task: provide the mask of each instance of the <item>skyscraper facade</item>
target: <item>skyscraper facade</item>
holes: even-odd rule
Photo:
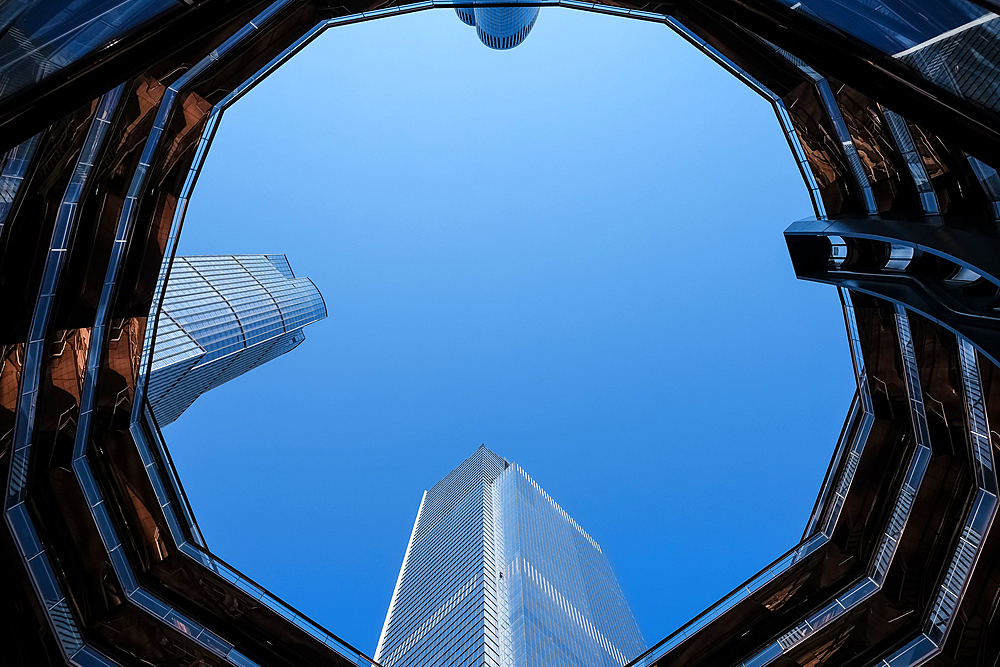
[[[513,48],[523,42],[536,22],[539,10],[538,6],[510,7],[456,7],[455,11],[463,23],[476,28],[477,35],[483,44],[497,50],[505,50]]]
[[[310,279],[295,277],[285,255],[229,255],[225,256],[183,256],[175,260],[166,288],[154,345],[147,397],[159,425],[164,426],[176,420],[200,395],[297,347],[305,338],[303,327],[326,317],[327,311],[321,295]]]
[[[569,667],[621,667],[644,651],[645,644],[609,564],[598,544],[522,469],[483,446],[423,496],[374,658],[385,667],[396,665],[430,665],[526,667],[557,665]]]
[[[997,525],[996,424],[1000,422],[1000,35],[999,0],[677,0],[670,2],[552,0],[544,4],[662,23],[771,103],[813,203],[813,217],[790,224],[784,235],[797,278],[837,286],[858,388],[802,541],[689,623],[665,637],[632,663],[636,667],[820,667],[994,667],[1000,654],[1000,530]],[[395,0],[199,0],[13,0],[0,4],[0,474],[5,493],[0,541],[0,663],[14,665],[130,667],[198,664],[255,667],[373,665],[372,660],[213,555],[202,539],[149,406],[147,390],[163,288],[193,189],[225,110],[326,29],[441,7],[457,8],[470,24],[480,10],[525,11],[525,4]],[[722,165],[704,174],[705,188],[719,189],[741,174]],[[656,132],[662,118],[630,118],[619,119]],[[518,29],[493,37],[524,35],[524,18],[510,22]],[[481,655],[507,656],[505,643]],[[686,92],[692,104],[706,103],[695,89]],[[552,583],[532,555],[526,559]],[[704,235],[717,231],[695,220]]]

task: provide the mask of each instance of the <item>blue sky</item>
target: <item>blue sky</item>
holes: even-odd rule
[[[518,463],[599,542],[610,561],[650,646],[794,545],[801,535],[854,392],[840,303],[833,288],[796,281],[780,233],[792,221],[812,214],[805,189],[769,104],[660,24],[547,7],[526,42],[510,52],[490,51],[447,9],[332,29],[250,93],[225,115],[190,207],[179,247],[182,254],[286,253],[296,274],[312,278],[325,297],[331,316],[310,328],[299,349],[204,396],[164,434],[212,551],[363,651],[373,654],[421,494],[482,444]]]

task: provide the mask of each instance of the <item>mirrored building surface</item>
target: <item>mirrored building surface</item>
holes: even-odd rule
[[[295,278],[285,255],[232,255],[228,256],[184,256],[175,259],[166,288],[157,332],[147,394],[152,411],[161,427],[173,422],[202,394],[295,348],[306,338],[302,328],[327,316],[325,304],[319,291],[309,278]]]
[[[497,50],[505,50],[513,48],[520,44],[527,36],[536,22],[539,10],[538,6],[512,6],[510,7],[456,7],[455,10],[462,22],[476,28],[477,35],[484,45]]]
[[[598,545],[524,470],[483,446],[423,496],[374,659],[384,665],[429,665],[531,667],[562,665],[569,667],[621,667],[645,650],[644,641],[608,562]]]
[[[328,28],[447,6],[488,37],[516,43],[530,26],[533,7],[499,3],[348,0],[14,0],[0,4],[0,664],[140,667],[148,664],[277,667],[377,664],[230,565],[206,546],[150,406],[154,339],[172,326],[159,308],[187,207],[224,110]],[[1000,51],[997,47],[998,0],[547,0],[541,4],[662,23],[771,103],[811,198],[813,216],[792,223],[784,233],[796,277],[836,287],[841,302],[858,389],[800,542],[631,663],[635,667],[995,667],[1000,656],[1000,531],[995,457],[1000,453]],[[504,527],[485,523],[505,586],[519,576],[526,600],[533,585],[560,592],[535,622],[524,613],[524,656],[536,655],[530,627],[576,632],[558,613],[581,608],[585,595],[565,591],[556,571],[569,566],[542,558],[519,541],[521,571],[494,538]],[[472,633],[448,659],[520,656],[515,643],[487,642],[486,623],[463,626]],[[507,515],[486,503],[485,489],[502,479],[519,480],[516,468],[489,469],[496,477],[461,508],[469,517]],[[484,601],[486,586],[501,584],[481,558],[482,574],[466,580]],[[193,367],[200,352],[180,335],[173,353]],[[380,659],[402,647],[423,622],[401,638],[385,633]],[[706,191],[741,175],[721,168],[705,174]],[[661,118],[625,118],[647,131],[659,131]],[[495,627],[518,611],[498,606]],[[612,658],[602,646],[587,648],[598,661]],[[625,640],[600,629],[620,653]],[[479,21],[479,10],[496,11],[498,19]]]

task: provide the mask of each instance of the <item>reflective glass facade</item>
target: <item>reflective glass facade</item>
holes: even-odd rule
[[[911,67],[925,79],[969,101],[994,111],[1000,110],[1000,70],[997,66],[997,54],[1000,49],[1000,18],[980,5],[968,0],[812,0],[782,0],[792,8],[816,20],[846,32],[884,53]]]
[[[503,571],[508,608],[510,652],[504,665],[540,667],[547,665],[563,665],[575,667],[600,667],[625,664],[645,651],[645,644],[613,572],[598,543],[590,536],[517,464],[511,464],[496,482],[502,519]]]
[[[127,0],[67,1],[11,0],[0,5],[0,98],[17,93],[62,68],[118,39],[130,30],[178,6],[177,0]]]
[[[295,278],[284,255],[181,256],[175,260],[166,288],[156,337],[147,397],[160,426],[173,422],[203,393],[295,348],[304,340],[303,326],[326,317],[326,308],[319,291],[308,278]]]
[[[511,667],[541,667],[560,664],[572,667],[606,667],[625,665],[646,647],[622,592],[599,545],[520,468],[482,447],[423,496],[374,659],[384,665],[485,665]]]
[[[194,664],[256,667],[373,665],[370,659],[208,551],[146,399],[157,320],[178,380],[208,358],[236,373],[278,353],[274,312],[254,294],[246,295],[247,316],[191,317],[191,332],[158,313],[190,197],[224,110],[328,28],[433,8],[450,7],[492,48],[511,48],[530,30],[536,11],[514,1],[508,9],[471,2],[370,2],[188,0],[14,0],[0,5],[0,474],[5,483],[4,521],[0,524],[0,617],[4,625],[0,664],[123,667]],[[545,4],[663,23],[772,103],[813,202],[816,218],[793,223],[784,234],[797,277],[838,286],[859,388],[801,542],[630,664],[636,667],[689,667],[994,665],[1000,652],[1000,545],[996,424],[1000,419],[1000,124],[996,0],[681,0],[666,4],[545,0]],[[379,651],[387,664],[579,664],[578,649],[595,665],[627,653],[627,630],[608,593],[599,609],[587,606],[606,580],[592,545],[516,467],[485,451],[476,464],[428,494],[400,578]],[[293,281],[288,264],[269,258],[274,271]],[[409,575],[454,572],[444,583]]]
[[[459,17],[465,24],[476,27],[477,35],[484,44],[491,48],[499,50],[511,49],[518,45],[525,39],[537,20],[539,7],[476,7],[474,8],[456,8],[455,10]]]

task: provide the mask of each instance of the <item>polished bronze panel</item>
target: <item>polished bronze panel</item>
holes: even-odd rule
[[[133,70],[99,161],[81,199],[63,284],[48,331],[32,456],[30,513],[59,568],[61,582],[86,638],[126,664],[221,664],[220,658],[131,602],[121,590],[70,463],[89,349],[101,351],[92,433],[87,434],[87,454],[130,564],[141,585],[196,621],[216,629],[263,665],[343,663],[316,638],[178,549],[129,429],[147,314],[184,181],[214,105],[322,18],[376,7],[369,3],[337,7],[307,2],[291,4],[278,18],[177,93],[127,231],[127,251],[111,297],[111,317],[104,335],[92,340],[98,305],[124,203],[153,122],[170,85],[260,11],[260,5],[230,9],[225,22],[216,14],[203,33]],[[854,291],[863,354],[874,399],[875,421],[832,540],[741,602],[659,664],[735,664],[815,610],[866,570],[889,514],[912,440],[890,303]],[[953,333],[914,314],[912,320],[934,456],[885,586],[879,594],[779,660],[778,664],[852,664],[867,655],[875,659],[925,612],[938,575],[955,543],[947,527],[957,524],[969,494],[963,403],[957,383]],[[0,319],[0,468],[7,465],[7,437],[17,405],[21,358],[55,212],[94,108],[91,102],[46,129],[0,242],[0,312],[11,315]],[[831,217],[863,213],[854,177],[815,84],[754,34],[714,10],[733,2],[682,2],[676,16],[783,100]],[[920,210],[875,103],[858,90],[875,95],[871,83],[843,77],[851,86],[830,82],[881,211],[896,214]],[[961,150],[912,125],[912,133],[949,221],[965,215],[968,228],[984,227],[984,198]],[[989,632],[995,625],[996,575],[981,567],[963,607],[964,620],[951,639],[962,644],[954,659],[990,655]],[[18,572],[0,588],[44,631],[46,626],[4,530],[3,563]],[[881,271],[892,249],[884,241],[856,240],[840,274]],[[983,279],[948,288],[965,304],[987,312],[996,305],[996,286]],[[912,266],[947,282],[954,265],[920,256]],[[796,41],[768,31],[765,37],[794,53]],[[37,657],[54,645],[47,638],[25,649]],[[994,367],[983,375],[994,411]],[[900,273],[893,278],[915,284],[926,275]],[[983,559],[999,550],[993,535]],[[204,13],[221,2],[202,2]],[[121,69],[106,82],[125,79]],[[879,98],[891,108],[908,109]]]
[[[845,214],[863,214],[865,210],[843,152],[842,145],[830,122],[819,93],[812,81],[803,81],[782,98],[793,123],[820,190],[828,215],[833,216]]]
[[[843,118],[847,125],[857,152],[869,181],[880,213],[897,212],[921,213],[922,209],[917,192],[908,174],[901,173],[906,167],[896,148],[877,103],[841,82],[831,79],[830,83]]]
[[[96,98],[46,131],[23,182],[17,208],[11,211],[4,226],[0,256],[0,283],[5,287],[0,292],[0,312],[6,313],[0,320],[0,345],[25,341],[35,299],[40,285],[45,257],[59,205],[97,106]]]
[[[1000,535],[992,530],[985,543],[967,592],[962,601],[959,617],[945,647],[944,656],[955,664],[979,667],[989,667],[1000,653]],[[1000,452],[1000,438],[995,427],[1000,423],[1000,368],[980,353],[978,359],[987,413],[992,427],[991,436],[995,461]]]
[[[963,153],[955,147],[938,136],[909,121],[910,130],[915,145],[937,195],[942,214],[954,214],[966,217],[987,219],[989,213],[986,197],[982,190]]]

